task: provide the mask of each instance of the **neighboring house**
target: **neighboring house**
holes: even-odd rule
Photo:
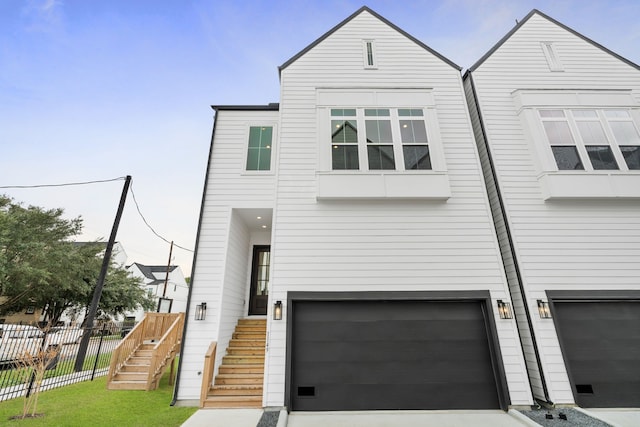
[[[127,268],[133,276],[142,279],[141,287],[147,290],[148,294],[154,298],[156,302],[156,306],[152,311],[158,311],[168,313],[172,313],[185,312],[188,294],[188,286],[186,282],[185,277],[180,267],[176,265],[166,266],[153,266],[143,265],[139,263],[134,263]],[[144,316],[145,310],[140,308],[134,312],[127,313],[125,317],[135,317],[136,322],[140,321]]]
[[[281,66],[281,103],[262,106],[215,106],[216,116],[201,212],[189,310],[176,396],[183,404],[200,398],[205,353],[212,342],[217,342],[217,369],[227,349],[238,319],[249,317],[267,319],[267,335],[261,406],[306,410],[502,408],[533,403],[515,319],[501,319],[498,307],[508,312],[509,290],[458,66],[364,6]],[[206,304],[204,320],[196,320],[196,311]],[[274,309],[282,310],[282,320],[274,320]]]
[[[640,109],[640,67],[540,12],[534,9],[465,74],[464,82],[513,300],[533,392],[536,399],[557,404],[576,404],[586,407],[640,407]]]

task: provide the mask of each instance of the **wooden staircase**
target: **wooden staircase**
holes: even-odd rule
[[[113,389],[140,390],[146,390],[147,384],[148,373],[151,365],[151,361],[154,344],[142,344],[127,360],[109,383],[108,388]]]
[[[174,361],[180,349],[184,317],[184,313],[147,313],[144,318],[118,345],[112,354],[110,367],[107,379],[107,388],[111,390],[152,390],[156,389],[163,374],[167,368],[171,368],[171,381],[173,380],[174,366]]]
[[[266,334],[266,319],[239,319],[226,353],[219,368],[212,387],[209,387],[200,405],[205,408],[221,408],[262,407]]]

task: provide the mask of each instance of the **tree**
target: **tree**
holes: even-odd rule
[[[47,210],[31,206],[27,208],[4,196],[0,196],[0,314],[18,312],[30,306],[42,307],[49,323],[56,323],[66,309],[85,307],[90,303],[100,270],[105,243],[95,242],[89,244],[77,244],[70,240],[82,231],[82,218],[64,219],[62,209]],[[140,286],[140,282],[120,266],[110,265],[99,309],[102,314],[115,315],[134,309],[140,304],[146,309],[152,308],[154,303]]]

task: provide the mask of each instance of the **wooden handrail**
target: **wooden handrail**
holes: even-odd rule
[[[210,345],[205,355],[203,374],[201,390],[200,405],[201,409],[203,406],[212,383],[215,365],[216,352],[217,342],[213,341]]]
[[[164,371],[169,360],[173,360],[175,353],[181,342],[181,336],[183,327],[184,317],[183,312],[178,315],[152,350],[152,355],[150,367],[148,373],[146,390],[150,390],[157,386],[157,382]]]
[[[112,381],[114,377],[124,364],[141,345],[147,340],[161,340],[154,348],[154,350],[162,343],[162,339],[166,336],[170,328],[177,332],[178,341],[181,337],[182,327],[173,328],[176,323],[182,324],[184,317],[184,313],[156,313],[150,312],[145,314],[143,320],[136,325],[116,347],[112,354],[107,382]],[[153,371],[154,373],[158,366],[162,364],[164,360],[156,360],[158,357],[152,357],[152,362],[156,364]]]

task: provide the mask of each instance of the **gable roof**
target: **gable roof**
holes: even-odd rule
[[[139,263],[135,262],[133,265],[137,266],[138,268],[144,276],[150,279],[157,279],[153,273],[165,273],[166,275],[167,269],[167,265],[161,266],[151,266],[143,265]],[[177,267],[176,265],[168,267],[170,272],[174,271]]]
[[[368,7],[367,6],[363,6],[351,15],[310,44],[283,64],[278,67],[280,73],[291,64],[315,47],[324,40],[362,13],[366,11],[416,44],[426,50],[454,68],[460,71],[462,68],[450,60],[420,41],[383,17]]]
[[[512,36],[516,32],[534,15],[538,15],[544,18],[578,37],[609,54],[631,66],[639,70],[640,70],[640,66],[629,60],[619,55],[596,42],[565,25],[536,9],[533,9],[526,15],[524,19],[520,22],[499,41],[484,55],[473,65],[469,68],[467,72],[471,72],[476,70],[480,66]]]

